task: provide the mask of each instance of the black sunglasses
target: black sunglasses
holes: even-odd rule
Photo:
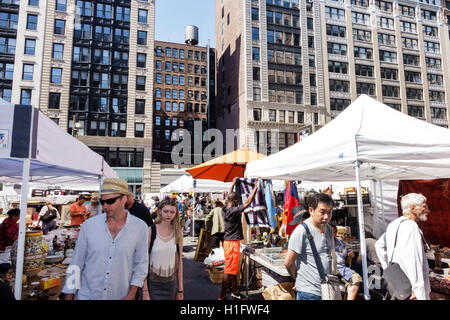
[[[116,199],[122,198],[122,195],[114,198],[112,198],[105,200],[100,199],[99,201],[101,205],[104,205],[105,203],[109,205],[115,204],[114,203],[118,200]]]

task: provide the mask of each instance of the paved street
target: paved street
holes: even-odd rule
[[[184,272],[184,294],[185,300],[216,300],[220,293],[221,285],[212,283],[210,280],[208,271],[207,271],[203,262],[199,262],[194,260],[196,246],[197,242],[192,242],[192,236],[188,236],[184,238],[183,260]],[[249,298],[252,300],[258,300],[262,299],[261,293],[263,289],[249,290]],[[245,294],[245,288],[241,288],[241,292]],[[197,241],[197,238],[193,239]]]

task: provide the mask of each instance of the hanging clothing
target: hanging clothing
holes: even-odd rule
[[[260,179],[258,189],[252,202],[249,207],[245,208],[244,214],[247,224],[251,227],[265,227],[270,228],[270,227],[265,198],[264,188],[261,180]],[[251,193],[254,187],[255,179],[241,178],[237,178],[235,186],[236,188],[236,192],[240,198],[242,203],[244,203]]]
[[[263,182],[265,187],[264,190],[265,196],[265,200],[267,207],[267,211],[270,224],[270,225],[272,229],[276,227],[277,223],[277,219],[276,208],[273,190],[272,184],[271,180]]]

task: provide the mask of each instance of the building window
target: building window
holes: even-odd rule
[[[15,54],[16,46],[16,39],[14,38],[10,38],[0,37],[0,53],[11,54]]]
[[[56,93],[50,92],[49,99],[49,104],[48,108],[51,109],[59,109],[60,107],[60,98],[61,94],[60,93]]]
[[[39,0],[29,0],[28,3],[29,6],[34,6],[38,7],[39,5]]]
[[[144,135],[144,131],[145,125],[144,123],[135,123],[135,137],[142,137],[143,139]]]
[[[327,24],[326,27],[326,34],[332,36],[344,38],[346,37],[346,28],[342,26],[339,26]],[[357,29],[354,29],[353,32],[355,35],[355,30]]]
[[[140,67],[145,68],[146,66],[146,54],[144,53],[138,53],[137,56],[137,67]]]
[[[252,6],[252,12],[251,10],[252,16],[251,14],[252,20],[257,21],[259,20],[259,9],[257,8],[253,8]]]
[[[62,82],[62,68],[51,68],[51,83],[57,84],[61,84]]]
[[[253,115],[254,121],[261,121],[261,109],[257,108],[254,108],[253,111]]]
[[[119,6],[118,5],[115,9],[115,19],[120,21],[129,22],[130,20],[130,8],[123,7]]]
[[[143,9],[139,9],[138,12],[138,22],[147,24],[147,21],[148,11]]]
[[[10,89],[0,89],[0,97],[4,100],[8,102],[12,102],[11,101],[12,90]]]
[[[146,45],[147,43],[147,33],[148,32],[139,30],[138,33],[138,38],[137,43],[141,45]]]
[[[369,77],[373,77],[374,69],[374,67],[372,66],[367,65],[355,64],[355,74],[359,76]]]
[[[66,0],[56,0],[56,11],[61,11],[65,12],[66,10]]]
[[[170,47],[166,47],[165,50],[165,56],[167,57],[171,57],[171,48]]]
[[[260,60],[260,49],[257,47],[253,47],[252,52],[252,58],[253,60],[258,61]]]
[[[21,90],[20,104],[27,105],[31,105],[31,101],[32,91],[31,89],[21,89]]]
[[[408,106],[408,115],[419,118],[423,118],[424,116],[424,110],[423,106]]]
[[[37,30],[38,16],[33,14],[28,14],[27,17],[27,24],[26,28],[29,30]]]
[[[110,5],[99,3],[97,3],[96,8],[96,17],[98,18],[111,19],[112,17],[112,6]]]
[[[35,65],[29,64],[24,64],[23,67],[23,71],[22,80],[33,80],[34,66]]]
[[[261,101],[261,89],[259,88],[253,88],[253,101]]]
[[[257,28],[253,27],[252,30],[252,40],[254,40],[258,41],[259,39],[259,28]]]
[[[24,54],[34,55],[35,53],[36,44],[36,40],[34,39],[25,39],[25,49]]]
[[[342,111],[351,104],[351,100],[347,99],[344,99],[330,98],[330,109],[333,111]]]
[[[136,90],[141,90],[145,91],[146,77],[144,76],[136,76]]]
[[[11,80],[13,79],[14,65],[15,64],[4,63],[0,63],[0,79]]]
[[[0,15],[0,27],[2,28],[17,29],[18,21],[18,14],[8,13],[2,12]]]
[[[61,35],[65,34],[65,20],[63,20],[55,19],[54,32],[54,34],[61,34]]]
[[[63,59],[64,44],[55,43],[53,45],[52,58],[55,59]]]

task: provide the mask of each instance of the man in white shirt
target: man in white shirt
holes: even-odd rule
[[[392,222],[388,226],[385,233],[381,236],[375,244],[377,255],[384,270],[390,262],[397,263],[410,281],[412,287],[412,291],[410,299],[425,300],[430,300],[429,267],[424,248],[428,247],[425,241],[422,233],[418,226],[417,222],[421,221],[423,222],[427,221],[429,210],[425,198],[422,194],[410,193],[401,197],[401,204],[403,215]],[[397,231],[397,242],[394,251],[394,245]]]
[[[100,200],[104,213],[89,219],[82,225],[67,273],[65,286],[62,291],[65,295],[66,300],[76,299],[81,300],[131,300],[135,299],[138,288],[142,287],[148,271],[148,228],[145,222],[129,213],[125,209],[126,197],[129,193],[126,181],[116,178],[104,179],[100,195]]]

